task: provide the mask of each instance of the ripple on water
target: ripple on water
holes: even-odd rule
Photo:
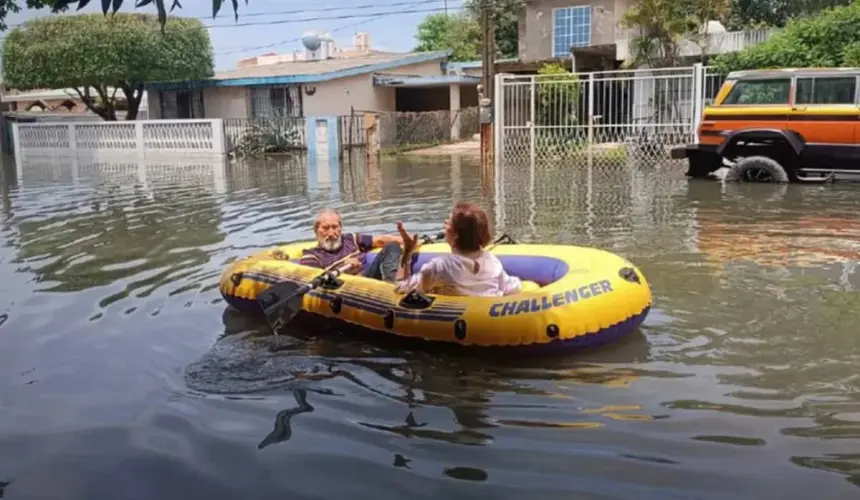
[[[0,365],[5,411],[0,420],[0,492],[10,497],[124,498],[126,490],[150,497],[224,497],[429,498],[452,497],[520,498],[529,494],[545,498],[807,498],[813,493],[829,498],[855,497],[860,476],[857,317],[860,216],[855,216],[856,187],[735,186],[687,181],[678,165],[653,168],[634,164],[539,166],[532,183],[527,166],[506,165],[499,183],[483,178],[473,160],[449,159],[420,163],[343,164],[328,181],[317,179],[301,160],[146,167],[147,179],[140,179],[141,165],[77,162],[79,184],[74,184],[70,163],[29,165],[19,186],[4,184],[2,195],[0,274],[6,284],[0,305]],[[454,199],[472,199],[489,209],[495,228],[522,241],[547,241],[598,246],[619,253],[644,269],[656,301],[642,332],[618,344],[566,359],[493,361],[390,348],[302,326],[275,347],[260,323],[229,313],[216,289],[222,269],[235,259],[273,245],[309,238],[313,216],[324,205],[340,209],[347,230],[390,233],[399,218],[421,233],[438,230]]]

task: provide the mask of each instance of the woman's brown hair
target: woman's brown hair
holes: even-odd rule
[[[487,215],[481,208],[474,204],[465,202],[460,202],[455,205],[451,215],[450,223],[452,231],[454,235],[454,246],[459,250],[465,252],[475,252],[487,245],[492,241],[492,235],[489,226],[489,221]]]

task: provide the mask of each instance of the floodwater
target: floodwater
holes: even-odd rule
[[[356,498],[631,499],[847,499],[860,497],[860,278],[855,268],[860,250],[860,185],[794,186],[734,186],[686,180],[681,165],[560,165],[536,168],[507,166],[496,190],[471,159],[437,158],[431,161],[384,160],[381,164],[316,167],[280,160],[248,164],[147,165],[53,159],[5,169],[0,200],[0,497],[4,499],[252,499]],[[491,211],[497,228],[520,240],[595,245],[623,255],[641,267],[653,286],[654,308],[640,332],[622,342],[576,356],[536,362],[484,360],[417,350],[405,351],[325,332],[297,331],[275,352],[259,325],[228,311],[216,288],[220,273],[232,260],[274,244],[308,238],[313,213],[325,205],[339,207],[349,230],[392,231],[398,218],[420,232],[436,232],[454,199],[476,200]]]

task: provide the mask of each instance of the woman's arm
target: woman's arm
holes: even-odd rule
[[[517,277],[508,275],[505,271],[502,271],[500,278],[500,287],[502,291],[503,295],[509,295],[517,293],[521,291],[522,287],[522,281]]]
[[[413,290],[424,292],[431,290],[436,282],[436,278],[439,273],[439,257],[435,257],[424,264],[416,274],[412,274],[407,271],[403,272],[405,276],[402,277],[399,269],[395,286],[395,291],[399,293],[407,293]],[[405,267],[412,267],[408,265]]]
[[[398,239],[402,242],[403,246],[400,258],[399,266],[396,274],[395,281],[398,282],[409,278],[411,274],[411,262],[413,253],[420,247],[417,233],[411,236],[406,231],[402,222],[397,221],[397,229],[399,234]]]

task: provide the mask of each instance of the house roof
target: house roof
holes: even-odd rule
[[[452,84],[458,84],[475,85],[480,84],[481,78],[476,76],[462,75],[457,76],[443,75],[423,76],[417,75],[373,74],[373,83],[375,86],[396,87],[429,87],[448,86]]]
[[[408,65],[445,59],[450,55],[450,51],[436,51],[415,53],[376,53],[358,57],[289,62],[256,66],[218,72],[211,79],[196,81],[157,82],[148,84],[147,89],[162,91],[166,90],[195,89],[199,88],[314,83],[388,70]]]

